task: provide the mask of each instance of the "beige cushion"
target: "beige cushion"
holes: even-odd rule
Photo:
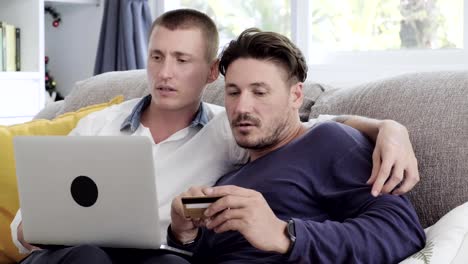
[[[441,217],[452,209],[468,200],[468,72],[442,72],[410,74],[366,84],[352,88],[326,91],[317,101],[311,110],[311,117],[315,117],[321,114],[350,114],[366,116],[381,119],[393,119],[403,124],[408,128],[419,164],[421,181],[408,195],[413,203],[424,227],[432,225]]]

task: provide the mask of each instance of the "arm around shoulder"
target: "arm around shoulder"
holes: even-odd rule
[[[375,146],[373,154],[373,168],[368,183],[373,185],[372,194],[376,196],[381,193],[403,194],[409,191],[416,185],[419,180],[419,176],[417,160],[412,146],[407,128],[398,122],[391,120],[380,120],[357,116],[337,116],[334,120],[355,128],[370,138],[375,142]]]
[[[329,167],[322,172],[325,177],[318,183],[320,187],[317,192],[323,207],[323,215],[327,216],[317,221],[302,219],[294,219],[296,233],[297,235],[295,244],[290,253],[289,258],[292,262],[317,263],[395,263],[420,250],[425,245],[425,233],[409,200],[405,196],[383,195],[374,198],[369,191],[371,187],[366,184],[366,180],[371,170],[371,152],[363,137],[354,132],[354,140],[343,141],[333,147],[333,158]],[[343,132],[340,137],[345,137]]]

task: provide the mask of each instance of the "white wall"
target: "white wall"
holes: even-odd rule
[[[82,4],[53,4],[55,10],[61,15],[62,21],[61,25],[57,28],[52,26],[53,18],[49,15],[45,15],[45,56],[49,56],[50,59],[48,67],[49,72],[55,79],[57,83],[57,90],[65,97],[73,87],[75,82],[93,76],[94,65],[99,38],[103,9],[104,5]]]

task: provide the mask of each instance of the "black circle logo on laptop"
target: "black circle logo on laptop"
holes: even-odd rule
[[[84,207],[89,207],[95,204],[97,200],[98,196],[98,189],[96,183],[90,178],[86,176],[78,176],[72,181],[71,188],[71,194],[76,203]]]

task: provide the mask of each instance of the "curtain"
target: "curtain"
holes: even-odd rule
[[[152,20],[147,0],[105,0],[104,10],[99,41],[94,70],[95,75],[111,71],[121,71],[146,68],[148,34],[152,23]]]

